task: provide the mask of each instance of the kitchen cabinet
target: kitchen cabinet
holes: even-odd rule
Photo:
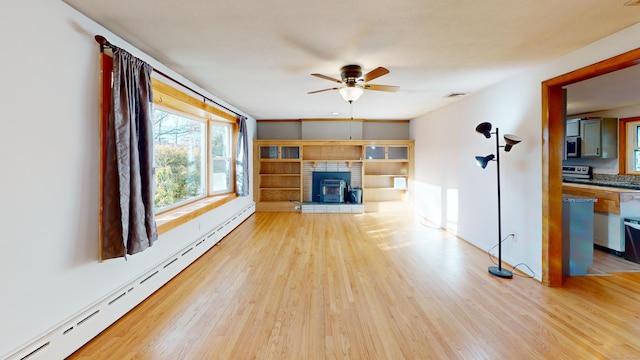
[[[618,119],[614,118],[595,118],[591,119],[580,119],[580,131],[582,139],[581,146],[581,157],[586,158],[617,158],[618,142],[617,143],[618,127]]]
[[[568,119],[566,122],[566,127],[565,136],[568,137],[575,137],[580,136],[580,121],[581,119],[577,118],[579,119]]]

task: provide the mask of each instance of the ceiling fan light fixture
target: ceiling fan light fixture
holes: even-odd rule
[[[310,75],[334,82],[340,83],[339,87],[330,88],[308,92],[308,94],[313,94],[326,91],[334,90],[338,90],[344,100],[351,103],[359,98],[365,90],[370,90],[388,92],[397,92],[400,87],[396,86],[373,84],[367,82],[389,73],[388,69],[382,67],[378,67],[363,75],[362,68],[358,65],[347,65],[341,68],[341,80],[332,77],[316,73]]]
[[[345,101],[350,102],[357,101],[362,94],[363,92],[363,88],[358,86],[346,86],[339,89],[339,92],[342,97]]]

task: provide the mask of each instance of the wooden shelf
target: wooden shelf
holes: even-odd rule
[[[370,160],[365,162],[365,176],[376,175],[389,175],[393,174],[399,177],[404,176],[408,176],[409,172],[409,161],[395,161],[375,160]]]
[[[402,177],[406,178],[408,176],[404,174],[365,174],[365,177]]]
[[[300,201],[300,188],[260,188],[260,201]]]
[[[262,187],[259,189],[264,190],[299,190],[299,187],[290,188],[284,187]]]
[[[413,176],[413,156],[414,142],[409,140],[254,140],[254,195],[258,211],[296,211],[294,203],[311,197],[311,179],[312,173],[336,167],[341,171],[350,171],[354,187],[362,187],[364,208],[370,211],[386,208],[375,203],[403,203],[408,193],[407,188],[398,188],[393,185],[408,185]],[[365,159],[365,147],[369,147],[369,154],[377,159]],[[299,155],[301,159],[295,158],[285,158],[290,155]],[[261,146],[264,150],[263,158],[259,157]]]
[[[374,190],[393,191],[405,191],[407,190],[402,188],[388,187],[367,187],[367,190]]]
[[[269,177],[284,177],[288,176],[293,177],[298,177],[301,175],[299,174],[260,174],[260,176]]]
[[[310,160],[335,161],[346,161],[361,160],[363,156],[362,153],[362,145],[307,145],[303,147],[303,160],[307,161]]]

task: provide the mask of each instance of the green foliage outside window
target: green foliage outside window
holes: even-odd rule
[[[203,134],[205,126],[203,122],[187,118],[179,115],[166,112],[159,109],[154,109],[154,145],[155,167],[155,211],[204,195],[204,176],[203,172],[204,166],[203,157],[204,153]]]
[[[155,148],[156,163],[155,176],[156,185],[155,202],[156,209],[161,208],[195,197],[202,195],[201,170],[197,164],[201,163],[201,156],[199,152],[192,153],[189,157],[188,148],[166,145],[160,145]],[[194,161],[188,161],[191,156]]]

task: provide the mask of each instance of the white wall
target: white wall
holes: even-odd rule
[[[0,69],[0,152],[2,159],[0,177],[0,244],[2,251],[0,266],[0,357],[15,349],[97,301],[197,238],[212,224],[252,203],[252,197],[242,198],[227,204],[161,236],[153,247],[128,259],[118,259],[98,263],[99,128],[98,46],[92,36],[99,34],[194,88],[198,88],[85,17],[79,14],[60,1],[33,0],[14,2],[0,13],[0,42],[3,46],[2,65]],[[256,128],[255,119],[249,119],[248,124],[251,137],[255,137]]]
[[[415,199],[417,208],[423,216],[452,231],[462,238],[483,249],[488,249],[497,244],[496,163],[491,163],[484,171],[475,165],[474,156],[495,153],[495,137],[488,139],[475,132],[476,125],[487,120],[500,129],[501,134],[510,133],[523,137],[523,141],[509,153],[501,153],[502,237],[515,231],[518,235],[517,242],[507,240],[503,246],[503,259],[512,264],[525,263],[534,270],[537,279],[541,280],[542,234],[542,190],[541,171],[543,135],[541,129],[541,82],[548,79],[640,47],[640,25],[635,25],[600,41],[491,87],[468,96],[446,107],[411,121],[411,138],[416,140],[415,155]]]

